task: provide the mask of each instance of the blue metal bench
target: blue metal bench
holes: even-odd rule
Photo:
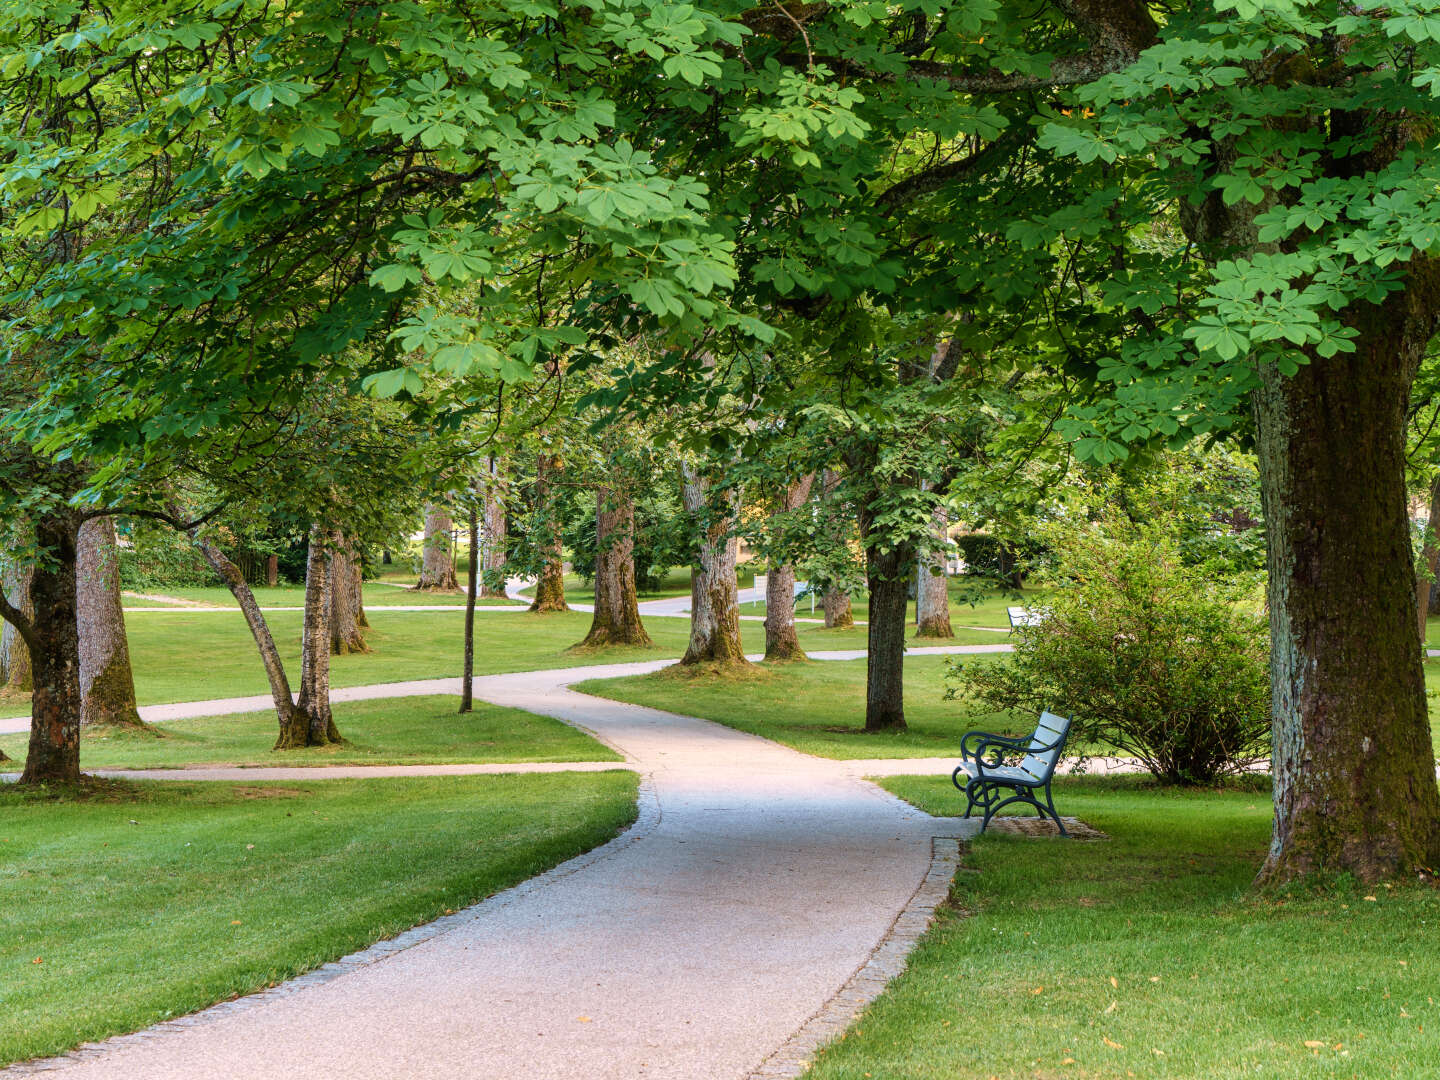
[[[966,732],[961,741],[962,761],[952,773],[952,783],[967,796],[966,819],[977,806],[984,811],[983,833],[998,810],[1017,802],[1032,806],[1042,818],[1054,819],[1062,836],[1069,836],[1053,805],[1051,780],[1070,730],[1070,720],[1047,712],[1042,713],[1034,733],[1027,738],[1015,738],[978,731]],[[1006,756],[1022,756],[1017,765],[1004,764]],[[1043,793],[1044,803],[1037,796]]]

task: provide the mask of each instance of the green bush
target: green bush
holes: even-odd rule
[[[1064,576],[1041,623],[1014,631],[1015,653],[1009,662],[952,665],[950,696],[969,698],[992,710],[1017,711],[1031,717],[1044,709],[1072,717],[1072,743],[1100,744],[1139,759],[1158,779],[1175,784],[1209,784],[1258,760],[1268,752],[1270,709],[1266,628],[1239,581],[1218,580],[1184,564],[1176,545],[1160,529],[1110,525],[1055,540],[1056,561]]]
[[[167,588],[200,587],[218,584],[219,580],[187,537],[168,527],[141,521],[121,521],[120,526],[119,570],[122,589],[134,591],[147,591]]]

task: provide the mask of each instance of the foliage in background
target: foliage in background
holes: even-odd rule
[[[1173,535],[1152,524],[1135,525],[1113,516],[1096,527],[1075,531],[1051,530],[1050,539],[1067,579],[1048,602],[1047,615],[1038,625],[1016,628],[1014,654],[1009,664],[953,664],[949,695],[978,703],[985,711],[1002,710],[1029,717],[1045,709],[1073,718],[1072,741],[1103,744],[1138,759],[1158,778],[1174,784],[1208,784],[1265,756],[1271,727],[1266,625],[1240,580],[1226,582],[1183,560]]]

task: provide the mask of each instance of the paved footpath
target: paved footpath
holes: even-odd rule
[[[660,1078],[717,1080],[798,1075],[805,1055],[834,1033],[901,968],[905,952],[945,893],[953,866],[954,840],[979,824],[930,817],[858,777],[857,763],[821,760],[716,724],[575,693],[568,683],[656,670],[665,661],[483,677],[475,680],[477,698],[562,719],[597,735],[643,774],[640,822],[618,840],[534,879],[390,945],[385,943],[281,987],[48,1063],[45,1074],[80,1080],[244,1080],[276,1077],[501,1080]],[[452,692],[456,679],[355,689],[396,694]]]

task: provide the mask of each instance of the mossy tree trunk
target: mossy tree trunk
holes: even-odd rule
[[[686,467],[682,495],[686,511],[699,526],[701,533],[698,564],[692,571],[691,634],[681,665],[712,664],[722,666],[748,666],[740,638],[737,577],[738,539],[732,533],[738,517],[738,494],[732,490],[723,491],[719,500],[711,500],[707,478]]]
[[[1257,440],[1268,541],[1268,591],[1272,645],[1274,831],[1261,882],[1281,882],[1319,872],[1350,872],[1363,881],[1400,877],[1440,864],[1440,805],[1415,620],[1415,586],[1405,488],[1405,422],[1410,384],[1440,313],[1440,266],[1423,260],[1410,268],[1411,285],[1381,306],[1354,305],[1346,317],[1359,333],[1355,353],[1313,358],[1289,379],[1268,368],[1256,397]]]
[[[112,516],[91,518],[79,527],[77,539],[77,609],[82,716],[82,723],[147,728],[138,713],[121,598],[116,535]]]
[[[1431,481],[1429,492],[1429,514],[1422,558],[1428,573],[1416,575],[1416,601],[1419,639],[1421,643],[1423,658],[1427,632],[1427,621],[1430,610],[1430,597],[1440,565],[1440,472]]]
[[[563,549],[560,518],[555,503],[553,488],[564,467],[563,459],[559,455],[543,454],[538,458],[535,488],[536,506],[540,509],[542,536],[540,540],[542,563],[533,601],[529,610],[538,613],[556,612],[569,610],[565,599]]]
[[[483,533],[484,545],[484,574],[480,583],[480,595],[489,598],[504,598],[506,594],[504,576],[506,562],[507,524],[504,494],[504,460],[493,456],[487,459],[487,476],[484,493]]]
[[[430,504],[425,508],[424,537],[422,548],[422,568],[415,590],[442,592],[458,592],[459,588],[454,563],[452,538],[453,522],[448,512],[438,505]]]
[[[869,612],[867,631],[867,679],[865,731],[892,731],[905,729],[903,677],[909,585],[915,557],[913,545],[901,543],[887,549],[872,545],[866,547]]]
[[[807,659],[799,643],[795,625],[795,571],[792,563],[771,563],[767,571],[765,631],[766,635],[765,661],[780,662]],[[814,476],[807,476],[787,486],[777,508],[780,513],[794,512],[808,501]]]
[[[329,677],[330,641],[329,616],[331,606],[330,555],[335,545],[335,536],[316,525],[311,527],[307,560],[306,587],[301,649],[302,657],[301,686],[296,710],[291,714],[291,724],[282,727],[275,749],[321,746],[342,742],[331,712]]]
[[[595,572],[594,612],[590,629],[580,647],[601,647],[615,645],[650,646],[652,642],[642,623],[639,612],[634,560],[634,507],[630,494],[601,487],[597,492],[597,548]]]
[[[330,608],[329,623],[331,652],[336,655],[370,652],[361,627],[361,621],[364,617],[361,596],[359,567],[348,539],[337,533],[336,545],[329,555],[330,593]]]
[[[937,639],[950,639],[954,637],[950,616],[946,559],[946,542],[948,538],[948,521],[944,508],[936,506],[933,517],[932,545],[920,555],[917,594],[917,637]]]
[[[4,617],[15,622],[29,648],[33,677],[30,738],[21,784],[72,783],[80,781],[80,730],[82,711],[79,671],[79,644],[76,614],[76,564],[79,519],[65,512],[38,517],[35,526],[37,545],[43,556],[30,581],[33,615],[26,619],[7,603]]]
[[[18,693],[29,693],[33,687],[33,675],[28,647],[16,626],[6,620],[0,639],[0,663],[7,688]],[[30,595],[33,567],[9,565],[4,574],[4,595],[25,618],[33,617],[34,610]]]
[[[303,715],[297,708],[280,655],[259,605],[241,571],[218,547],[203,538],[197,528],[189,534],[206,561],[225,583],[235,598],[246,620],[264,665],[279,725],[279,739],[284,740],[289,732],[304,729]],[[170,514],[178,519],[181,515],[175,509]]]

